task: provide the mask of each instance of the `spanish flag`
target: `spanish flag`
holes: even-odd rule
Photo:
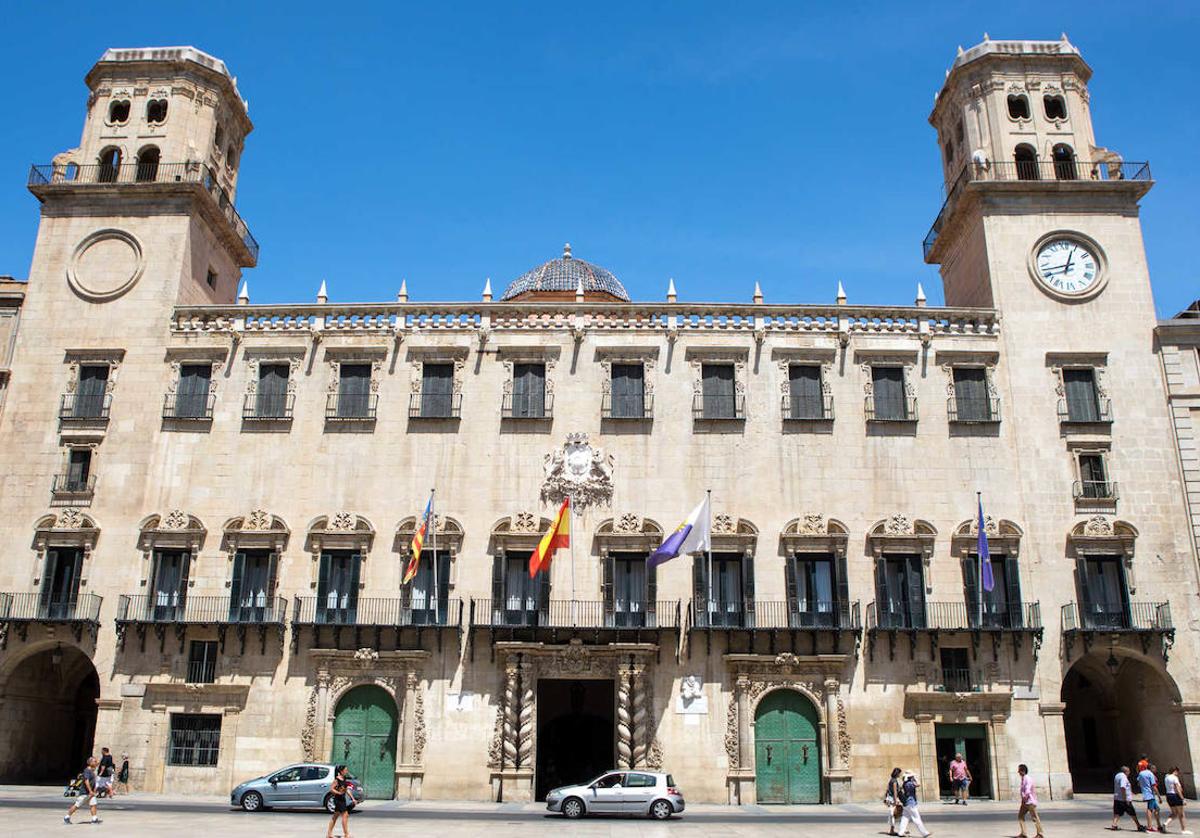
[[[570,547],[570,500],[569,495],[563,502],[550,528],[531,555],[529,562],[529,572],[532,579],[539,571],[548,569],[554,553],[558,548]]]
[[[402,584],[408,584],[417,574],[423,545],[432,511],[432,493],[425,510],[414,534],[410,547],[410,558],[403,577]]]

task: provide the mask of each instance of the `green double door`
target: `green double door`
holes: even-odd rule
[[[776,690],[766,695],[758,705],[755,727],[756,783],[758,803],[801,804],[821,802],[821,765],[819,745],[819,725],[815,708],[805,697],[791,690]]]
[[[338,703],[333,728],[333,741],[331,751],[331,763],[347,765],[350,773],[361,781],[370,799],[390,799],[394,797],[398,718],[396,706],[392,698],[382,687],[364,684],[347,692]]]

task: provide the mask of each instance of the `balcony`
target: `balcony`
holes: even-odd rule
[[[77,643],[81,641],[85,629],[95,632],[99,627],[99,616],[102,598],[98,595],[88,593],[78,594],[67,599],[56,599],[42,593],[9,592],[0,594],[0,651],[6,647],[9,631],[15,632],[23,642],[27,639],[30,624],[65,625],[71,631]]]
[[[1086,480],[1073,482],[1072,493],[1074,499],[1076,511],[1080,513],[1093,512],[1110,512],[1115,510],[1119,497],[1119,486],[1117,482],[1104,480]]]
[[[242,417],[244,422],[281,423],[290,423],[293,417],[295,394],[291,393],[265,396],[261,394],[250,393],[245,396],[244,400]]]
[[[938,636],[943,633],[970,633],[977,655],[983,634],[990,635],[994,661],[998,659],[1003,637],[1010,636],[1013,659],[1019,659],[1025,635],[1031,635],[1034,654],[1040,647],[1044,635],[1039,602],[1002,605],[991,603],[968,603],[964,601],[927,602],[911,605],[907,602],[869,603],[867,611],[868,652],[873,660],[875,640],[879,634],[886,634],[889,645],[889,659],[894,659],[897,634],[905,633],[910,639],[910,659],[915,658],[918,634],[930,636],[930,655],[936,657]]]
[[[334,392],[327,395],[325,414],[326,423],[373,423],[377,417],[378,393],[344,393]]]
[[[106,427],[109,421],[112,398],[112,393],[93,395],[89,394],[67,393],[61,397],[59,416],[60,428],[89,428]]]
[[[216,394],[214,393],[192,395],[169,393],[164,396],[163,413],[163,420],[168,421],[186,423],[204,423],[212,421],[215,406]]]
[[[782,418],[786,422],[825,422],[832,421],[834,417],[833,402],[832,394],[825,393],[818,399],[808,399],[794,398],[789,395],[782,396],[781,405]]]
[[[457,634],[462,628],[463,601],[451,598],[439,606],[406,596],[393,598],[357,598],[350,604],[344,600],[339,604],[320,597],[295,597],[293,606],[292,635],[293,651],[297,650],[302,628],[310,631],[314,645],[319,645],[322,628],[332,629],[335,648],[339,648],[343,631],[352,631],[355,649],[362,648],[364,639],[372,639],[374,649],[383,649],[384,630],[389,631],[393,651],[403,647],[406,633],[414,635],[418,648],[425,633],[435,633],[439,650],[446,631]]]
[[[952,396],[947,399],[947,412],[948,420],[951,424],[968,425],[985,425],[998,424],[1001,420],[1000,400],[996,397],[991,397],[984,399],[962,399]]]
[[[508,420],[551,421],[553,416],[554,393],[546,393],[540,398],[531,398],[509,393],[503,395],[501,415],[502,419]]]
[[[680,626],[681,606],[680,601],[626,602],[618,606],[603,600],[551,600],[539,607],[530,602],[511,601],[497,602],[489,598],[475,598],[470,603],[470,628],[488,631],[490,641],[521,640],[559,643],[575,637],[592,643],[619,642],[658,642],[661,632],[677,630]]]
[[[133,627],[139,636],[140,650],[144,652],[146,635],[148,628],[160,640],[160,652],[164,651],[167,626],[171,627],[180,645],[180,655],[183,653],[187,626],[211,626],[217,629],[221,652],[224,653],[227,631],[232,628],[241,643],[241,654],[245,652],[245,638],[249,627],[257,628],[260,639],[261,651],[265,654],[266,636],[270,628],[278,629],[281,646],[286,619],[286,603],[283,597],[262,598],[256,604],[242,604],[232,601],[229,596],[193,595],[176,596],[164,595],[121,595],[118,601],[117,630],[119,647],[123,649],[128,628]]]
[[[54,474],[52,485],[52,494],[55,500],[79,502],[93,497],[96,479],[95,474],[90,474],[85,477],[68,473],[64,474]]]
[[[1092,603],[1086,607],[1074,602],[1063,605],[1061,613],[1064,642],[1069,660],[1076,637],[1082,638],[1085,653],[1089,650],[1096,639],[1106,635],[1115,639],[1125,636],[1135,638],[1140,642],[1143,654],[1148,654],[1155,642],[1159,643],[1165,661],[1174,642],[1175,634],[1169,602],[1135,602]]]
[[[943,667],[940,671],[940,682],[931,685],[936,692],[961,693],[980,692],[983,681],[979,674],[967,668],[949,668]]]
[[[41,201],[51,194],[63,194],[67,191],[94,192],[118,188],[129,188],[155,192],[167,190],[187,189],[208,195],[207,211],[223,221],[223,229],[242,250],[240,267],[252,267],[258,262],[259,246],[211,169],[198,162],[141,164],[125,163],[116,166],[103,164],[85,165],[68,164],[34,165],[29,172],[28,187]]]
[[[862,627],[860,602],[797,602],[750,600],[732,601],[699,599],[688,603],[686,631],[704,633],[710,651],[712,634],[725,633],[730,644],[737,638],[745,644],[744,653],[788,651],[801,654],[842,653],[856,649]],[[783,649],[779,642],[781,637],[789,639],[788,648]],[[843,638],[847,640],[848,650],[843,648]],[[819,640],[828,638],[824,648]],[[809,648],[800,648],[805,640]]]
[[[654,412],[653,407],[654,397],[653,393],[644,394],[640,399],[634,398],[628,398],[618,399],[615,404],[611,393],[604,393],[602,398],[601,415],[602,420],[623,421],[647,421],[653,419]]]
[[[1099,398],[1091,405],[1071,410],[1065,398],[1059,398],[1057,405],[1057,411],[1060,423],[1063,427],[1086,425],[1097,425],[1112,424],[1113,420],[1111,406],[1111,400],[1107,398]]]
[[[461,418],[462,393],[432,393],[419,391],[410,394],[409,419],[445,420]]]
[[[924,257],[927,262],[931,261],[936,243],[953,209],[973,183],[1007,183],[1007,188],[1076,189],[1086,190],[1123,189],[1133,191],[1138,198],[1151,188],[1152,182],[1149,164],[1145,162],[1103,161],[1089,163],[1082,161],[1051,161],[992,161],[986,164],[968,163],[947,191],[947,197],[923,244]]]
[[[877,405],[874,395],[865,396],[864,407],[866,421],[872,423],[915,423],[918,419],[917,400],[916,396],[904,396],[903,403],[899,402]]]
[[[745,412],[745,398],[744,394],[726,395],[707,395],[696,393],[693,397],[693,417],[695,421],[744,421],[746,417]]]

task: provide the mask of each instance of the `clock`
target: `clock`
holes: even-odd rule
[[[1086,298],[1100,291],[1105,280],[1103,255],[1095,243],[1080,236],[1055,233],[1042,238],[1031,255],[1031,272],[1042,288],[1053,296],[1068,299]]]

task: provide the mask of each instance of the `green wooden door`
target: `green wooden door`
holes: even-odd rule
[[[806,698],[791,690],[777,690],[766,695],[760,703],[756,714],[755,743],[757,799],[759,803],[779,803],[783,804],[816,803],[821,802],[821,766],[818,738],[819,727],[815,708]]]
[[[397,734],[398,729],[396,705],[390,696],[382,687],[366,685],[351,689],[338,703],[334,724],[331,762],[346,764],[351,774],[362,782],[370,799],[390,799],[394,796]]]

